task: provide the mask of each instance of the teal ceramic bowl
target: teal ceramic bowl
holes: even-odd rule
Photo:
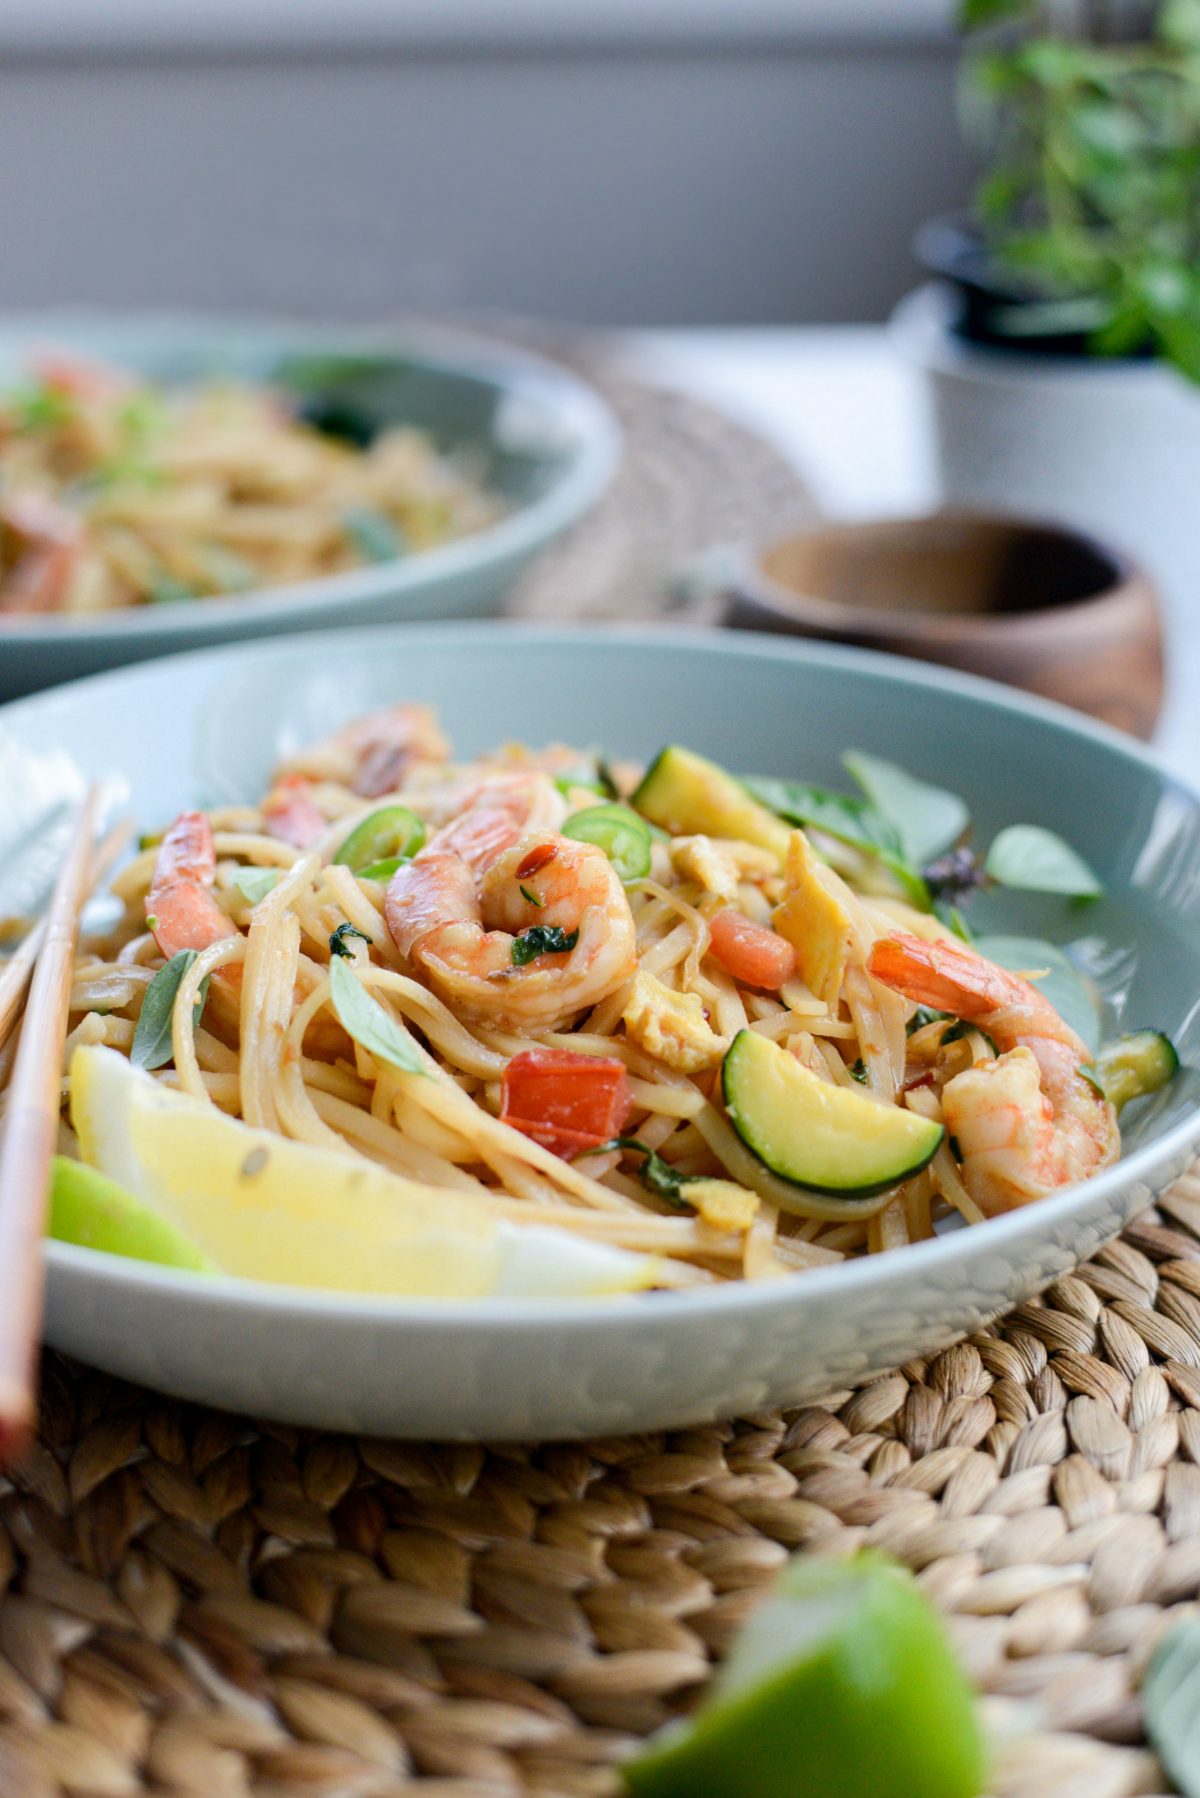
[[[736,769],[839,784],[843,748],[867,749],[967,797],[980,841],[1016,819],[1062,832],[1103,877],[1107,895],[1083,908],[1049,897],[989,897],[977,915],[980,927],[1043,936],[1068,946],[1106,994],[1107,1029],[1153,1026],[1171,1033],[1186,1065],[1169,1087],[1126,1113],[1124,1158],[1092,1180],[993,1221],[902,1250],[781,1280],[610,1300],[447,1303],[364,1299],[181,1274],[58,1244],[49,1245],[48,1336],[55,1345],[138,1381],[211,1403],[300,1422],[419,1437],[550,1438],[677,1426],[814,1398],[940,1348],[1024,1300],[1096,1250],[1187,1166],[1200,1135],[1200,801],[1126,738],[1065,711],[974,679],[834,646],[664,632],[568,632],[480,625],[341,634],[205,652],[99,677],[0,710],[0,730],[38,749],[67,747],[87,774],[125,772],[139,826],[151,830],[186,805],[255,797],[277,755],[361,710],[403,697],[435,702],[460,751],[471,753],[505,738],[603,745],[613,755],[645,758],[678,739]]]
[[[0,390],[27,371],[29,352],[54,346],[109,361],[152,380],[174,385],[221,375],[274,384],[382,426],[409,422],[429,434],[440,450],[469,450],[506,510],[496,523],[470,537],[377,566],[238,596],[124,609],[93,617],[7,616],[0,612],[0,700],[73,678],[168,652],[301,630],[397,621],[474,617],[492,613],[530,560],[587,510],[606,487],[619,457],[619,431],[604,402],[569,372],[515,349],[451,330],[421,325],[369,332],[260,322],[152,315],[105,315],[64,312],[0,320]]]

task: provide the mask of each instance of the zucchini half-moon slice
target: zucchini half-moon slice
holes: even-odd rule
[[[867,1199],[910,1178],[927,1165],[945,1137],[944,1127],[901,1107],[882,1104],[868,1095],[820,1079],[790,1054],[765,1037],[746,1028],[736,1035],[723,1063],[722,1082],[727,1115],[740,1138],[774,1175],[799,1187],[847,1199]]]

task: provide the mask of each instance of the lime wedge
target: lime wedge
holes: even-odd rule
[[[984,1774],[983,1746],[972,1694],[937,1616],[907,1571],[869,1550],[846,1561],[796,1557],[748,1623],[715,1681],[711,1696],[693,1718],[668,1726],[623,1770],[630,1790],[647,1798],[978,1798]]]
[[[118,1255],[197,1272],[216,1272],[218,1266],[187,1235],[112,1180],[80,1162],[57,1155],[53,1166],[47,1235],[57,1240]]]

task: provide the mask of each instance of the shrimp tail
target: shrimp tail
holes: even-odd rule
[[[1015,995],[1003,975],[971,950],[945,939],[930,942],[901,931],[880,938],[873,944],[867,961],[868,972],[877,980],[912,1001],[970,1019],[999,1004],[1011,1003]]]

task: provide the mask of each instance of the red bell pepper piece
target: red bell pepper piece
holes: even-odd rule
[[[536,1049],[518,1053],[509,1063],[502,1078],[501,1119],[565,1160],[596,1148],[622,1132],[633,1106],[627,1070],[619,1059],[586,1055],[563,1049]]]

